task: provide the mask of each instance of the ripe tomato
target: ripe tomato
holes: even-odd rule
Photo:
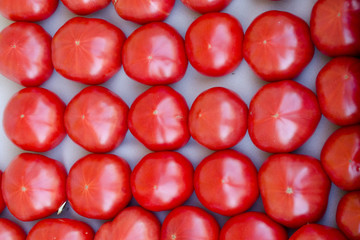
[[[20,22],[16,22],[3,29],[1,33],[0,44],[0,73],[10,80],[27,87],[35,86],[39,86],[49,78],[53,71],[53,67],[51,59],[51,37],[41,26],[34,23]]]
[[[147,1],[139,0],[112,0],[116,11],[121,18],[140,24],[143,24],[153,22],[158,22],[162,21],[166,19],[170,13],[175,3],[175,0],[151,0]]]
[[[242,44],[244,35],[242,27],[238,20],[234,17],[226,13],[210,13],[199,17],[191,24],[186,33],[185,40],[185,46],[187,55],[190,63],[196,70],[205,75],[212,76],[222,76],[231,72],[237,68],[242,60]]]
[[[212,211],[223,215],[230,216],[243,212],[252,206],[258,198],[259,194],[257,175],[257,171],[251,160],[246,156],[234,150],[223,150],[212,154],[202,160],[195,170],[194,179],[194,186],[196,194],[201,203],[207,208]]]
[[[135,167],[131,176],[131,184],[132,192],[137,202],[143,207],[152,211],[160,211],[169,210],[181,205],[190,197],[193,191],[193,174],[194,170],[190,161],[180,154],[176,152],[157,152],[155,153],[150,153],[143,158],[141,160]]]
[[[312,39],[317,48],[323,53],[332,57],[345,55],[360,56],[360,0],[320,0],[315,3],[311,13],[310,26]]]
[[[257,212],[247,212],[231,218],[227,221],[221,230],[219,240],[251,239],[255,239],[278,240],[287,240],[288,238],[287,233],[283,227],[275,222],[265,214]]]
[[[312,157],[303,155],[291,154],[276,154],[271,156],[264,162],[259,171],[259,183],[260,191],[266,213],[276,221],[290,228],[296,228],[310,222],[314,222],[320,219],[326,211],[331,183],[321,166],[320,161]]]
[[[4,210],[6,206],[2,195],[2,193],[0,190],[0,213]],[[2,179],[2,171],[0,171],[0,185],[1,187]]]
[[[219,12],[229,5],[232,0],[181,0],[184,5],[193,10],[203,14],[205,13],[214,12]]]
[[[315,95],[311,90],[300,84],[290,80],[267,84],[261,88],[254,96],[250,103],[249,111],[248,128],[250,137],[254,144],[263,151],[272,152],[290,152],[296,149],[306,142],[314,132],[321,118],[321,112]]]
[[[218,224],[214,217],[205,211],[200,208],[192,206],[180,206],[171,211],[166,217],[163,222],[161,233],[161,240],[186,239],[199,239],[214,240],[218,240],[219,234],[220,229]]]
[[[78,15],[87,15],[93,13],[106,7],[112,1],[110,0],[61,0],[63,3],[69,10]]]
[[[154,22],[140,27],[134,31],[124,43],[122,58],[124,69],[127,75],[138,82],[149,85],[162,85],[174,83],[182,79],[186,71],[188,63],[185,52],[184,41],[180,34],[171,26],[162,22]]]
[[[55,11],[58,5],[58,0],[35,0],[37,1],[31,0],[0,0],[0,14],[5,17],[13,21],[39,21],[44,20],[51,16]]]
[[[65,125],[67,132],[72,140],[90,152],[107,152],[111,151],[120,145],[124,138],[128,130],[127,123],[128,106],[120,97],[111,91],[104,87],[98,86],[90,86],[79,92],[68,104],[65,111],[64,118]]]
[[[324,145],[321,154],[321,162],[324,168],[332,182],[340,188],[347,191],[360,190],[360,125],[353,125],[355,126],[344,127],[337,130],[330,136]]]
[[[136,98],[129,110],[128,126],[131,133],[142,143],[149,149],[153,151],[159,151],[174,150],[183,146],[188,142],[190,135],[188,128],[188,107],[186,101],[178,92],[167,86],[157,86],[149,89]]]
[[[130,178],[131,170],[127,162],[115,155],[109,154],[90,154],[78,160],[71,168],[67,180],[67,196],[72,207],[77,213],[87,218],[104,219],[109,219],[114,217],[130,202],[131,198]]]
[[[22,153],[13,159],[4,172],[2,178],[2,193],[6,204],[9,210],[14,216],[22,221],[30,221],[46,217],[57,211],[66,200],[66,180],[67,174],[63,165],[58,161],[38,154]]]
[[[65,109],[65,105],[59,97],[52,92],[46,89],[35,87],[30,88],[25,88],[16,93],[9,101],[4,111],[3,120],[3,125],[5,132],[8,137],[14,144],[23,149],[29,151],[44,152],[54,148],[62,141],[66,134],[63,119]]]
[[[25,240],[26,238],[26,234],[23,229],[13,222],[9,220],[4,218],[0,218],[0,239],[7,240]]]
[[[360,191],[354,191],[348,193],[344,195],[338,204],[336,214],[336,220],[337,224],[340,229],[349,239],[354,240],[360,240]]]
[[[60,240],[92,240],[94,237],[94,232],[91,227],[87,224],[77,220],[62,218],[58,219],[44,219],[35,224],[29,233],[26,239],[29,240],[49,239]]]
[[[321,110],[325,117],[337,125],[348,125],[360,123],[360,59],[349,57],[340,57],[333,59],[325,65],[319,73],[316,80],[316,90]]]
[[[146,240],[158,240],[160,237],[160,223],[156,216],[140,207],[134,206],[126,208],[120,212],[112,222],[108,222],[102,225],[99,229],[95,236],[94,240],[112,240],[116,239],[127,240],[133,240],[137,239]]]
[[[120,29],[105,20],[92,18],[75,17],[66,22],[55,34],[52,41],[52,59],[56,71],[66,78],[86,84],[99,84],[108,80],[116,73],[120,70],[121,64],[121,55],[122,47],[126,37]]]
[[[307,240],[311,239],[322,240],[346,240],[346,238],[338,229],[318,224],[306,224],[300,228],[291,236],[289,240]]]
[[[245,136],[247,129],[247,124],[248,110],[247,106],[239,96],[234,92],[228,89],[220,87],[214,87],[203,92],[196,98],[191,107],[189,113],[189,128],[191,136],[202,145],[210,149],[215,150],[227,149],[234,146]]]
[[[314,52],[314,47],[311,40],[309,28],[306,22],[300,18],[290,13],[279,11],[268,11],[258,16],[250,25],[245,33],[243,49],[244,58],[259,77],[267,81],[272,81],[292,79],[299,75],[312,59]]]

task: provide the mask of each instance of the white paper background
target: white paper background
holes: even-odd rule
[[[170,85],[185,97],[190,108],[196,96],[206,89],[217,86],[222,86],[236,91],[248,105],[252,97],[265,82],[259,79],[252,71],[244,60],[232,74],[218,78],[210,78],[197,73],[190,64],[184,78],[180,82]],[[279,1],[261,0],[235,0],[223,11],[233,15],[239,20],[245,31],[255,17],[268,10],[280,10],[290,12],[300,17],[309,23],[311,10],[316,0],[283,0]],[[131,80],[125,73],[122,68],[112,79],[102,85],[110,89],[116,93],[130,106],[134,99],[149,87]],[[337,127],[323,117],[314,135],[300,148],[295,153],[307,154],[319,159],[322,146],[328,137]],[[67,136],[57,148],[42,154],[63,162],[68,171],[74,162],[88,153],[76,144]],[[54,71],[52,77],[41,86],[56,93],[66,104],[82,89],[87,86],[65,79]],[[124,141],[113,153],[127,160],[133,168],[142,157],[150,152],[128,132]],[[176,0],[174,7],[166,22],[176,28],[183,37],[189,25],[200,15],[186,8],[180,0]],[[313,60],[296,80],[315,91],[315,81],[317,72],[330,60],[316,50]],[[126,36],[130,35],[139,25],[121,19],[116,13],[111,3],[107,8],[88,16],[105,19],[122,29]],[[7,138],[1,124],[0,131],[0,170],[4,171],[11,160],[23,151],[10,142]],[[39,23],[53,36],[57,30],[69,19],[76,16],[60,3],[57,10],[50,18]],[[247,134],[244,139],[233,148],[247,155],[251,158],[258,169],[269,154],[259,150],[253,145]],[[336,227],[335,216],[337,204],[344,192],[332,185],[328,208],[324,216],[319,223]],[[206,156],[213,152],[201,146],[191,139],[187,145],[178,151],[188,158],[195,166]],[[2,122],[4,108],[11,96],[23,87],[0,76],[0,118]],[[78,219],[89,223],[96,231],[103,221],[87,219],[77,215],[68,204],[64,211],[59,217],[66,217]],[[16,220],[6,208],[0,217],[8,218],[18,223],[28,232],[37,221],[24,223]],[[185,204],[189,204],[202,207],[194,194]],[[0,16],[0,31],[12,22]],[[260,197],[250,210],[263,211]],[[221,227],[228,218],[212,213],[217,219]],[[156,214],[162,222],[167,212],[161,212]],[[133,199],[132,204],[137,204]]]

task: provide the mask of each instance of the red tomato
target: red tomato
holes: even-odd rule
[[[58,0],[0,0],[0,14],[5,17],[13,21],[39,21],[44,20],[51,16],[55,11],[58,5]]]
[[[186,71],[188,63],[185,52],[184,41],[180,34],[172,27],[166,23],[158,22],[154,22],[140,27],[133,32],[125,42],[124,45],[122,59],[126,74],[133,79],[141,83],[149,85],[162,85],[174,83],[182,79]]]
[[[250,103],[248,125],[249,134],[254,144],[263,151],[272,152],[290,152],[298,148],[308,140],[314,132],[321,118],[321,112],[315,95],[311,90],[300,84],[290,80],[267,84],[261,88],[254,96]]]
[[[91,227],[87,224],[74,219],[59,218],[61,219],[44,219],[40,221],[36,224],[33,227],[30,231],[26,239],[27,240],[51,239],[52,240],[93,240],[94,236],[94,232]]]
[[[248,239],[250,240],[255,239],[278,240],[287,240],[288,238],[287,233],[283,227],[275,222],[265,214],[257,212],[247,212],[231,218],[227,221],[221,230],[219,239],[222,240]]]
[[[140,24],[143,24],[153,22],[158,22],[162,21],[166,19],[170,13],[175,3],[175,0],[150,0],[146,1],[142,0],[112,0],[116,11],[121,18]]]
[[[6,206],[2,195],[2,193],[0,190],[0,213],[4,210]],[[2,177],[2,171],[0,171],[0,185],[1,187]]]
[[[32,88],[25,88],[16,93],[9,101],[4,111],[3,120],[3,126],[6,134],[11,141],[19,147],[25,150],[29,151],[44,152],[54,148],[62,141],[66,134],[64,124],[63,117],[65,109],[65,105],[59,97],[49,90],[41,88],[34,87]]]
[[[4,218],[0,218],[0,239],[7,240],[25,240],[26,238],[26,234],[23,229],[13,222],[9,220]]]
[[[314,47],[310,35],[309,27],[305,21],[298,17],[290,13],[278,11],[268,11],[258,16],[250,25],[245,33],[243,49],[245,59],[256,74],[266,81],[272,81],[292,79],[299,75],[312,59],[314,52]]]
[[[171,211],[166,217],[163,222],[161,233],[161,240],[171,240],[176,239],[182,240],[195,239],[218,240],[219,234],[220,229],[218,224],[214,217],[205,211],[200,208],[192,206],[180,206]]]
[[[360,60],[356,58],[346,57],[338,57],[340,58],[335,58],[325,65],[319,73],[316,80],[316,90],[321,110],[325,117],[329,119],[332,122],[338,125],[348,125],[360,123]]]
[[[52,41],[52,59],[56,71],[66,78],[86,84],[99,84],[108,80],[121,69],[121,53],[123,44],[125,40],[125,35],[120,29],[105,20],[92,18],[75,17],[66,22],[55,34]]]
[[[212,211],[223,215],[230,216],[243,212],[252,206],[258,198],[259,194],[257,178],[257,171],[251,160],[246,156],[234,150],[222,150],[214,153],[203,159],[197,167],[194,176],[194,186],[196,194],[201,203],[207,208]]]
[[[61,0],[63,3],[69,10],[78,15],[87,15],[95,12],[107,7],[111,1],[112,0]]]
[[[132,192],[137,202],[143,207],[152,211],[160,211],[169,210],[181,205],[190,197],[193,191],[193,174],[194,170],[190,161],[180,154],[176,152],[157,152],[155,153],[150,153],[143,158],[141,160],[135,167],[131,176],[131,184]]]
[[[130,108],[128,122],[130,132],[142,143],[149,149],[153,151],[159,151],[174,150],[183,146],[188,142],[190,135],[188,128],[188,107],[186,101],[178,92],[167,86],[157,86],[149,89],[137,97]]]
[[[276,154],[271,156],[264,162],[259,171],[259,183],[260,191],[266,213],[276,221],[290,228],[297,228],[307,223],[319,220],[325,212],[327,206],[331,183],[321,166],[320,161],[312,157],[303,155],[291,154]]]
[[[323,147],[321,154],[321,162],[325,170],[333,183],[338,186],[338,187],[347,191],[360,190],[360,125],[353,125],[355,126],[344,127],[337,130],[330,136]]]
[[[66,200],[66,180],[67,174],[63,165],[58,161],[38,154],[22,153],[13,159],[4,172],[2,178],[2,193],[6,204],[9,210],[14,216],[22,221],[30,221],[46,217],[57,211]]]
[[[317,48],[323,53],[332,57],[345,55],[360,56],[360,0],[320,0],[315,3],[311,13],[310,26],[312,39]]]
[[[191,9],[200,13],[219,12],[229,5],[232,0],[181,0],[184,5]]]
[[[3,29],[1,33],[0,44],[0,73],[10,80],[27,87],[35,86],[39,86],[49,78],[53,71],[53,67],[51,59],[51,37],[41,26],[34,23],[20,22],[16,22]]]
[[[127,206],[131,199],[130,177],[131,169],[126,161],[112,154],[89,154],[76,162],[71,168],[67,180],[67,196],[72,207],[77,213],[88,218],[103,219],[109,219],[115,217],[121,210]]]
[[[203,146],[213,150],[219,150],[229,148],[234,146],[245,136],[247,129],[247,124],[248,110],[247,106],[239,96],[234,92],[228,89],[220,87],[214,87],[203,92],[196,98],[191,107],[189,113],[189,129],[192,137]]]
[[[300,228],[291,236],[289,240],[307,240],[311,239],[322,240],[345,240],[347,239],[338,229],[318,224],[306,224]]]
[[[354,191],[348,193],[344,195],[338,204],[337,209],[336,216],[336,220],[337,224],[340,229],[349,239],[354,240],[360,240],[360,191]]]
[[[160,239],[160,223],[156,216],[140,207],[134,206],[123,209],[112,222],[108,222],[102,225],[99,229],[95,236],[94,240],[112,240],[116,239],[127,240],[156,240]]]
[[[222,76],[231,72],[237,68],[242,60],[242,44],[244,35],[242,27],[238,20],[234,17],[226,13],[210,13],[199,17],[191,24],[186,33],[185,40],[186,53],[191,64],[196,70],[205,75],[212,76]]]
[[[65,125],[67,132],[72,140],[90,152],[108,152],[113,150],[121,144],[124,139],[128,129],[127,124],[127,116],[129,108],[125,102],[116,94],[104,87],[98,86],[90,86],[79,92],[68,104],[64,116]]]

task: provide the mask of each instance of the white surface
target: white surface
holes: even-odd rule
[[[252,97],[265,82],[259,79],[252,71],[243,59],[240,65],[233,73],[221,78],[212,78],[201,75],[189,65],[185,77],[179,82],[171,86],[185,97],[190,108],[196,96],[206,89],[216,86],[222,86],[236,91],[248,105]],[[293,13],[309,23],[311,10],[316,0],[283,0],[279,1],[261,0],[235,0],[223,11],[233,15],[239,20],[245,31],[253,19],[260,14],[268,10],[281,10]],[[130,106],[134,99],[149,87],[131,80],[125,73],[122,68],[115,76],[103,85],[116,93]],[[306,154],[319,159],[322,146],[328,137],[337,127],[323,117],[315,133],[296,153]],[[43,154],[63,162],[68,171],[76,160],[88,153],[78,146],[67,136],[58,147]],[[67,104],[85,85],[67,80],[54,71],[52,77],[41,86],[55,92]],[[128,161],[132,168],[145,155],[150,152],[128,132],[124,142],[115,150],[111,153],[118,155]],[[176,0],[175,6],[166,22],[176,28],[183,37],[189,25],[200,15],[186,8],[180,1]],[[316,75],[329,59],[316,50],[314,57],[309,65],[296,80],[315,91],[315,83]],[[107,8],[88,16],[105,19],[122,29],[128,37],[139,25],[121,19],[116,13],[111,3]],[[57,30],[69,19],[76,16],[65,8],[64,4],[60,3],[56,12],[48,19],[39,23],[53,36]],[[0,168],[3,172],[11,160],[17,155],[23,152],[8,140],[1,124],[0,131]],[[252,143],[248,135],[233,148],[249,156],[258,169],[269,154],[258,150]],[[206,156],[213,152],[201,146],[191,139],[187,145],[178,151],[188,158],[195,166]],[[3,112],[7,102],[15,92],[19,91],[23,87],[0,76],[0,118],[2,122]],[[332,185],[328,208],[320,223],[336,227],[335,216],[337,203],[344,192]],[[88,223],[97,231],[102,221],[86,219],[78,215],[67,205],[64,212],[58,217],[68,217],[78,219]],[[6,209],[0,216],[14,220],[28,232],[37,221],[24,223],[17,220]],[[196,198],[195,194],[185,203],[202,207]],[[263,211],[262,204],[260,198],[250,210]],[[0,16],[0,30],[12,23]],[[228,218],[212,213],[217,219],[221,227]],[[162,222],[167,212],[156,213]],[[136,204],[133,199],[132,204]]]

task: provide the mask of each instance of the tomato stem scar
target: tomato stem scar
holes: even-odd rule
[[[293,189],[291,187],[287,187],[286,192],[288,194],[293,194]]]

